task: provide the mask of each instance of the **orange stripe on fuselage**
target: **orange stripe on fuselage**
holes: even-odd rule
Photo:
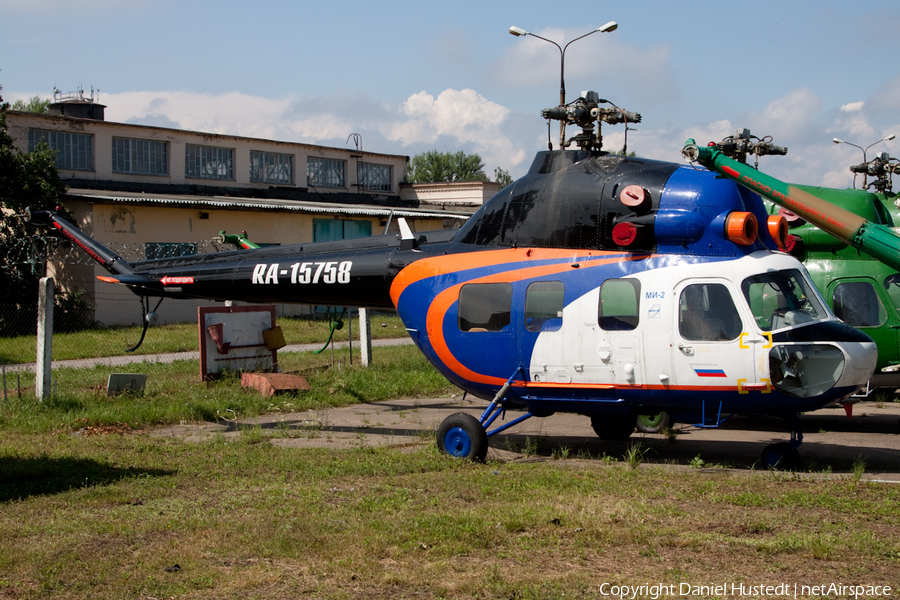
[[[511,282],[565,272],[574,268],[572,261],[531,267],[525,267],[484,276],[454,285],[442,291],[432,300],[426,315],[426,330],[429,341],[436,355],[449,369],[462,378],[477,383],[492,385],[502,385],[507,382],[503,379],[475,372],[464,365],[451,352],[444,336],[442,326],[446,313],[458,299],[460,287],[470,283],[482,283]],[[551,258],[595,258],[586,263],[579,264],[580,268],[592,268],[613,263],[647,258],[651,255],[625,255],[609,252],[584,254],[568,251],[564,254],[555,250],[556,256],[540,256],[535,250],[531,255],[518,261],[512,260],[507,262],[525,262],[529,259],[536,260]],[[483,261],[469,261],[467,266],[462,267],[458,262],[455,269],[430,268],[426,265],[421,265],[423,271],[432,274],[409,279],[404,286],[431,276],[473,268],[496,265],[497,261]],[[440,263],[453,257],[439,257]],[[515,250],[524,257],[527,251]],[[402,288],[394,301],[396,306]],[[429,263],[431,259],[424,259],[422,263]],[[482,252],[477,254],[487,254],[490,252]],[[419,263],[413,263],[408,269]],[[392,286],[392,297],[395,292]]]
[[[391,285],[390,296],[396,309],[400,297],[405,289],[410,285],[427,278],[449,273],[454,273],[472,269],[516,263],[526,263],[530,261],[561,260],[567,259],[571,261],[586,260],[601,256],[614,256],[622,257],[629,256],[624,252],[610,252],[537,248],[525,249],[509,248],[511,249],[477,251],[453,254],[423,259],[407,266],[395,277]],[[640,254],[640,258],[649,256]]]

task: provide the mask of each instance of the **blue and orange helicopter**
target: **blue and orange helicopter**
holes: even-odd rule
[[[621,110],[591,91],[543,112],[545,119],[561,121],[561,147],[539,152],[526,175],[497,193],[458,230],[413,233],[403,225],[401,234],[134,262],[127,262],[51,211],[32,212],[31,219],[56,229],[108,269],[102,281],[126,285],[148,305],[147,298],[200,298],[257,302],[286,302],[396,309],[416,346],[451,383],[488,403],[480,418],[461,412],[446,418],[437,431],[438,448],[452,455],[477,460],[485,459],[490,437],[526,419],[564,412],[586,415],[600,438],[619,441],[632,435],[637,415],[666,412],[680,421],[718,427],[729,414],[763,413],[792,419],[791,440],[766,447],[761,458],[767,466],[795,465],[802,436],[795,415],[825,406],[866,386],[876,364],[876,348],[871,338],[839,321],[830,311],[799,260],[784,252],[789,227],[782,216],[768,214],[760,196],[706,169],[604,152],[600,126],[640,121],[640,115]],[[510,408],[525,412],[495,428],[494,422]],[[581,131],[566,141],[564,127],[575,125]]]

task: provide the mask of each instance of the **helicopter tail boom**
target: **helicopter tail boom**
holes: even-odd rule
[[[33,211],[29,208],[25,209],[25,219],[36,224],[49,225],[53,227],[78,246],[98,262],[113,275],[129,275],[134,273],[134,269],[130,263],[84,233],[61,217],[54,211]]]
[[[289,303],[394,309],[389,290],[394,277],[405,266],[449,242],[455,232],[451,230],[419,233],[416,239],[410,231],[402,236],[385,235],[337,241],[233,251],[128,262],[52,211],[34,211],[27,216],[34,222],[54,227],[98,262],[109,272],[109,276],[97,276],[102,282],[125,285],[140,296]]]

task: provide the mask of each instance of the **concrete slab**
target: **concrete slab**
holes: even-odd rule
[[[589,419],[580,415],[558,414],[545,418],[532,418],[492,438],[487,460],[516,461],[557,458],[622,460],[631,444],[639,443],[645,451],[643,462],[666,465],[696,466],[701,464],[747,471],[760,468],[759,455],[768,444],[790,440],[786,422],[778,418],[759,416],[734,416],[718,428],[712,429],[677,423],[669,435],[635,433],[628,442],[609,442],[598,439],[591,428]],[[434,443],[434,433],[444,418],[460,410],[479,417],[486,405],[485,401],[456,398],[405,399],[298,413],[281,413],[237,421],[224,419],[219,422],[165,427],[154,431],[150,435],[174,436],[197,441],[216,434],[228,437],[237,436],[246,429],[259,427],[272,434],[272,444],[288,447],[346,448],[357,446],[382,446],[412,448]],[[804,438],[800,451],[802,471],[845,475],[853,472],[855,463],[865,462],[865,478],[900,482],[900,403],[863,402],[855,406],[853,416],[848,419],[842,407],[824,409],[801,416]],[[519,415],[511,412],[506,417],[509,421]]]

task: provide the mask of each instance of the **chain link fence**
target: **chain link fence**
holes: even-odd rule
[[[54,277],[57,285],[54,306],[54,333],[69,333],[92,329],[99,329],[112,324],[120,327],[141,326],[143,316],[139,298],[124,288],[111,293],[104,288],[96,289],[94,275],[95,261],[67,239],[51,236],[29,236],[3,245],[2,266],[5,272],[23,275],[17,283],[25,287],[46,274]],[[37,334],[37,297],[36,293],[0,294],[0,364],[7,364],[11,362],[3,348],[6,339]],[[205,254],[235,249],[232,245],[213,240],[201,240],[194,243],[178,244],[106,243],[109,249],[129,261],[174,257],[190,254]],[[215,305],[215,303],[194,303],[175,311],[165,322],[189,322],[196,319],[196,305]],[[93,297],[88,293],[87,289],[93,290]]]
[[[42,269],[48,263],[75,265],[93,265],[96,261],[67,239],[53,236],[43,236],[35,235],[8,243],[5,248],[5,263],[9,266],[23,266]],[[186,243],[125,243],[103,242],[106,247],[128,261],[137,261],[156,258],[168,258],[191,254],[203,254],[234,250],[234,246],[215,239]]]

